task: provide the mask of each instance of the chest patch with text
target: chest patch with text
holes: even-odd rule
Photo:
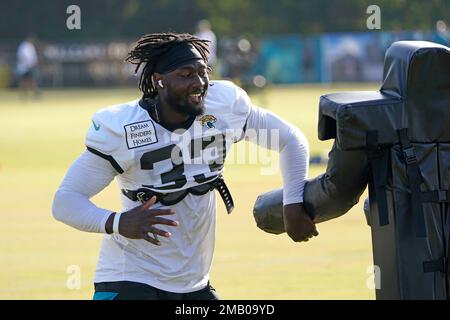
[[[149,120],[128,124],[124,126],[126,136],[126,140],[128,149],[131,149],[146,146],[158,142],[154,125],[152,121]]]

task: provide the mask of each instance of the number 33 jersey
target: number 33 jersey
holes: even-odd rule
[[[217,178],[223,170],[224,161],[227,151],[231,144],[243,138],[246,122],[252,107],[249,97],[242,89],[227,81],[211,81],[205,100],[205,109],[203,114],[196,117],[186,129],[171,131],[162,126],[150,116],[149,111],[137,101],[110,107],[99,111],[94,116],[86,138],[86,145],[89,151],[109,161],[118,174],[116,178],[121,189],[134,190],[145,188],[162,193],[175,192],[204,184]],[[106,235],[103,242],[94,282],[115,281],[134,281],[144,283],[170,292],[190,292],[202,289],[209,282],[208,274],[214,250],[215,216],[216,205],[214,191],[198,196],[189,194],[181,201],[172,206],[176,214],[167,218],[179,221],[179,227],[170,227],[163,225],[155,226],[172,234],[170,238],[158,237],[163,245],[155,246],[143,240],[128,239],[117,235]],[[133,201],[121,194],[122,208],[124,212],[139,205],[138,201]],[[161,203],[156,203],[153,208],[162,207]]]

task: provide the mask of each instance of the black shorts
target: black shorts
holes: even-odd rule
[[[31,68],[29,69],[25,72],[23,74],[19,75],[19,79],[34,79],[35,77],[35,72],[36,74],[35,68]]]
[[[116,282],[107,282],[95,283],[95,292],[93,300],[218,300],[219,298],[214,288],[208,283],[206,287],[198,291],[187,293],[175,293],[162,290],[145,284],[127,281],[120,281]]]

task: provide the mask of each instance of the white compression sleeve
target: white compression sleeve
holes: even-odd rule
[[[109,162],[96,155],[88,151],[84,151],[74,162],[68,171],[55,195],[52,208],[55,219],[82,231],[100,233],[106,233],[105,226],[106,222],[112,211],[96,207],[89,199],[108,186],[117,174]]]
[[[303,195],[305,180],[308,174],[309,162],[309,148],[307,140],[303,133],[297,128],[291,124],[285,121],[273,113],[267,110],[253,106],[248,118],[245,136],[246,140],[252,141],[265,148],[280,151],[280,165],[283,178],[283,205],[303,202]],[[275,136],[272,136],[272,130],[275,130]],[[256,132],[257,141],[255,141],[255,134]]]

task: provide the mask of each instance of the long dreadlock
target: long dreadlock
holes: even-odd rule
[[[144,65],[139,81],[139,89],[143,92],[144,97],[153,98],[157,95],[157,91],[152,81],[152,77],[154,73],[158,59],[176,45],[182,42],[190,43],[200,54],[207,64],[209,51],[208,48],[208,40],[202,40],[190,34],[185,33],[181,34],[167,33],[156,33],[154,34],[148,34],[141,37],[129,53],[125,61],[129,62],[132,64],[136,65],[135,73],[137,73],[142,64]]]

